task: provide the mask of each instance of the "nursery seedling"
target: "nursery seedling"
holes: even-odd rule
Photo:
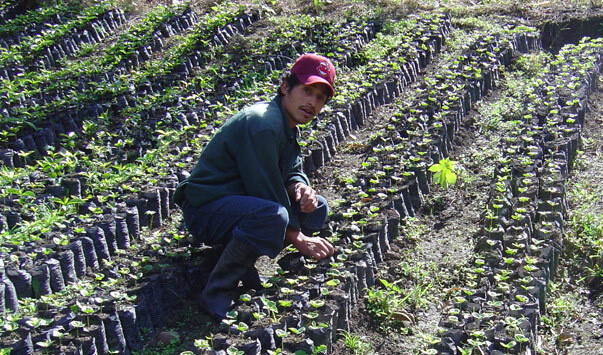
[[[46,349],[51,346],[53,343],[53,341],[51,340],[48,340],[44,341],[36,342],[36,346],[37,345],[42,348]],[[48,350],[45,350],[45,351],[46,352]]]
[[[226,353],[229,355],[243,355],[245,352],[234,347],[229,347],[228,349],[227,347]]]
[[[438,163],[433,165],[428,169],[433,173],[433,182],[440,185],[442,188],[447,189],[449,185],[453,185],[456,184],[456,170],[455,166],[456,162],[451,160],[448,158],[444,158]]]
[[[290,332],[297,335],[302,334],[305,332],[306,328],[304,326],[300,326],[302,327],[296,328],[290,327],[288,328]]]
[[[70,326],[76,329],[76,337],[79,337],[79,330],[80,328],[84,328],[85,324],[83,322],[79,321],[72,321],[68,324],[70,324]]]
[[[285,281],[288,285],[293,286],[295,286],[300,280],[304,281],[300,278],[302,277],[297,277],[299,278],[286,278]]]
[[[332,279],[326,282],[326,284],[327,286],[332,287],[334,287],[333,288],[337,286],[342,282],[338,279]]]
[[[36,317],[32,317],[32,318],[26,321],[26,324],[31,327],[35,329],[41,326],[45,326],[51,323],[51,322],[52,321],[41,318]]]
[[[63,333],[64,329],[62,326],[59,326],[53,330],[51,334],[52,337],[60,339],[59,340],[59,344],[61,347],[63,338],[66,334],[64,332]]]
[[[249,328],[249,327],[246,323],[242,322],[240,322],[239,324],[238,322],[237,329],[240,330],[238,331],[242,333],[248,330]]]
[[[288,297],[292,292],[293,294],[293,290],[287,287],[281,287],[279,291],[283,294],[288,298]]]
[[[514,340],[512,340],[507,343],[505,343],[501,342],[501,345],[505,348],[509,350],[513,348],[517,345],[517,342]]]
[[[209,340],[205,339],[195,339],[195,340],[194,344],[197,349],[202,350],[211,350],[212,348],[210,344],[209,345]]]
[[[363,340],[360,336],[356,335],[344,330],[340,330],[344,337],[344,343],[346,348],[353,354],[366,354],[371,351],[371,346],[370,342]]]
[[[266,315],[262,313],[257,312],[253,312],[252,315],[256,320],[260,320],[264,318],[265,318]]]
[[[287,309],[285,308],[291,307],[292,303],[292,301],[290,300],[278,300],[279,305],[284,308]]]
[[[264,305],[269,311],[271,315],[273,322],[276,324],[277,320],[276,316],[279,312],[275,302],[267,299],[264,295],[260,299]]]
[[[525,337],[523,334],[519,333],[517,334],[515,334],[514,339],[521,344],[521,343],[525,343],[525,342],[529,341],[529,338]]]
[[[325,304],[324,300],[311,300],[310,303],[310,305],[316,309],[321,308]]]
[[[322,296],[326,296],[330,294],[330,289],[326,287],[320,287],[320,292]]]
[[[285,329],[276,329],[275,332],[277,336],[283,339],[287,337],[287,336],[291,334],[290,332]]]

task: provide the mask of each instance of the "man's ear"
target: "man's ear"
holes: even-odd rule
[[[289,91],[290,90],[289,87],[288,83],[286,81],[282,81],[280,88],[280,90],[282,95],[286,95]]]

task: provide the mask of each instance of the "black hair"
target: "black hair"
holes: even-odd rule
[[[300,84],[300,82],[296,75],[295,75],[289,71],[285,71],[281,76],[281,83],[286,82],[288,86],[289,90],[293,89],[295,86]],[[280,85],[279,85],[277,89],[277,93],[279,98],[283,96]]]

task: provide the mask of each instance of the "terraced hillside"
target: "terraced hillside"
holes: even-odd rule
[[[52,353],[85,354],[123,353],[310,354],[482,354],[594,354],[603,353],[603,266],[601,73],[603,49],[600,2],[545,3],[498,1],[436,3],[331,1],[289,3],[280,1],[154,2],[99,2],[7,0],[0,4],[0,256],[0,350],[12,354]],[[337,67],[336,94],[316,120],[302,130],[304,169],[312,178],[315,189],[330,200],[330,218],[319,234],[337,246],[334,257],[316,263],[287,248],[277,259],[259,260],[264,289],[245,291],[227,319],[217,325],[193,303],[201,275],[214,261],[213,249],[190,240],[172,196],[175,188],[189,173],[206,143],[225,120],[247,104],[273,97],[282,73],[300,53],[315,52],[329,56]]]

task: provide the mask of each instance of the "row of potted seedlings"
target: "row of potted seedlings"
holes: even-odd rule
[[[70,20],[74,16],[82,9],[81,4],[59,2],[49,5],[43,5],[38,8],[30,10],[11,19],[0,24],[0,47],[7,48],[12,45],[17,44],[26,37],[40,33],[46,24],[60,24]]]
[[[6,123],[10,122],[11,127],[18,127],[17,134],[12,133],[9,139],[11,149],[27,152],[44,152],[44,140],[58,141],[57,137],[66,132],[75,131],[83,121],[111,112],[117,112],[132,105],[138,95],[145,96],[155,90],[160,91],[172,81],[176,79],[173,75],[186,77],[183,72],[189,73],[192,68],[186,65],[198,66],[205,50],[225,36],[230,37],[235,33],[240,31],[237,26],[247,26],[258,19],[256,14],[248,15],[239,7],[231,4],[213,8],[216,10],[202,16],[187,36],[174,36],[174,45],[162,52],[163,57],[147,61],[137,70],[133,70],[130,74],[120,75],[105,71],[106,78],[86,90],[81,91],[74,88],[67,97],[59,98],[44,106],[21,107],[14,113],[5,118]],[[37,143],[35,139],[42,140]],[[233,26],[229,22],[238,25]]]
[[[28,71],[53,67],[55,62],[78,51],[84,45],[100,42],[125,22],[125,17],[121,11],[112,8],[106,4],[87,8],[70,22],[55,25],[52,29],[45,30],[40,34],[23,39],[20,43],[9,47],[0,49],[0,64],[4,68],[0,73],[1,79],[11,80],[18,75],[22,75]]]
[[[157,160],[158,152],[152,152],[144,158],[143,165],[135,164],[120,167],[112,162],[110,155],[103,151],[99,152],[89,144],[86,152],[76,152],[72,153],[64,151],[52,153],[37,162],[38,166],[31,169],[18,169],[18,174],[7,175],[5,180],[7,188],[3,193],[5,194],[4,205],[8,206],[13,212],[5,211],[5,220],[8,228],[12,229],[22,221],[26,222],[33,219],[26,215],[19,216],[19,210],[35,201],[34,205],[50,204],[48,209],[52,209],[58,204],[71,205],[70,212],[58,210],[59,215],[67,215],[79,212],[87,213],[90,203],[76,209],[74,205],[83,203],[80,198],[87,195],[102,193],[113,201],[116,196],[124,195],[124,189],[120,185],[131,178],[140,177],[139,181],[146,181],[141,175],[148,175],[148,179],[154,179],[163,174],[155,169],[149,172],[142,172],[147,165],[158,164]],[[103,169],[97,167],[109,165],[120,169],[109,176]],[[99,198],[94,198],[94,210],[100,210],[104,201]],[[39,230],[28,229],[28,234],[35,237],[39,234]],[[89,139],[94,143],[97,139],[95,129]],[[107,144],[108,139],[106,138],[99,141],[97,147]],[[39,176],[39,167],[44,172],[46,176]],[[73,178],[65,175],[74,173],[78,175]],[[159,224],[162,219],[155,219],[154,224]],[[40,214],[47,213],[47,209],[42,209]],[[66,193],[76,198],[69,198]],[[172,173],[168,170],[164,175]],[[105,134],[111,139],[110,133]],[[166,162],[172,158],[166,158]],[[120,178],[118,173],[122,173]]]
[[[90,82],[100,82],[105,80],[104,72],[119,73],[123,74],[138,66],[152,55],[163,47],[162,41],[189,27],[195,22],[196,14],[187,7],[181,10],[176,8],[159,6],[138,22],[134,24],[111,45],[106,49],[101,57],[96,57],[69,61],[65,59],[53,70],[42,70],[31,72],[26,76],[19,76],[9,82],[5,82],[0,92],[6,99],[6,109],[14,105],[28,106],[35,105],[46,105],[51,101],[63,97],[75,87],[84,90],[90,87]]]
[[[490,353],[517,353],[534,349],[540,315],[546,312],[548,284],[554,278],[563,246],[563,225],[566,208],[565,185],[580,142],[580,134],[589,95],[596,88],[603,61],[602,41],[585,39],[579,44],[564,47],[542,75],[532,83],[532,87],[526,94],[522,116],[504,140],[502,147],[504,154],[495,171],[482,234],[477,243],[477,252],[468,286],[452,298],[453,306],[445,312],[440,323],[444,330],[435,349],[445,353],[456,353],[461,349],[471,348]]]
[[[98,263],[99,255],[95,258],[93,254],[98,254],[99,251],[102,256],[99,258],[102,260],[110,260],[105,258],[112,253],[109,246],[113,243],[106,243],[106,248],[104,247],[105,243],[103,243],[103,238],[99,237],[100,231],[101,228],[89,228],[86,232],[86,236],[87,240],[83,238],[79,238],[82,245],[81,249],[81,253],[77,250],[79,249],[77,243],[72,244],[70,249],[65,251],[66,256],[63,257],[68,265],[71,264],[70,259],[70,255],[73,254],[74,255],[73,260],[74,270],[77,263],[79,266],[81,272],[81,265],[95,265],[95,259]],[[29,336],[24,337],[18,343],[27,347],[30,345],[29,339],[31,338],[31,331]],[[25,264],[32,261],[30,260],[28,261],[26,255],[21,255],[20,263]],[[122,236],[124,235],[128,225],[127,214],[126,215],[126,227],[124,228],[123,222],[121,225]],[[42,282],[44,278],[39,276],[39,274],[36,274],[37,284],[40,284],[40,279]],[[16,276],[12,275],[12,277],[18,279],[19,277],[24,275],[26,280],[28,276],[22,273]],[[48,287],[43,287],[43,291],[52,290],[52,284],[49,289]],[[25,282],[25,287],[20,288],[23,289],[33,289],[33,286],[29,288]],[[136,209],[130,209],[130,210],[134,216],[137,211]],[[8,278],[4,278],[5,282],[4,281],[5,285],[9,285]],[[109,232],[108,235],[111,235],[112,227],[108,227]],[[5,291],[6,290],[12,291],[11,287],[5,287]],[[42,249],[38,255],[43,255],[44,253]],[[41,283],[46,286],[50,281]],[[13,292],[13,297],[6,297],[9,299],[15,299]],[[95,251],[98,250],[94,247],[99,246],[98,252]],[[16,256],[20,253],[11,253]],[[110,238],[105,238],[104,240],[110,240]],[[84,264],[84,261],[90,263],[88,264]],[[79,258],[79,262],[74,261]],[[51,262],[51,264],[56,264],[56,262]],[[135,220],[135,218],[131,218],[130,220]],[[109,250],[108,254],[107,254],[106,250]],[[42,273],[43,275],[45,270],[43,270]],[[50,269],[47,273],[50,274]],[[56,267],[54,269],[56,272]],[[117,231],[114,233],[117,234]],[[83,255],[83,258],[80,256]],[[116,240],[120,238],[116,238]],[[75,274],[77,275],[77,271]],[[60,285],[60,281],[58,284]],[[86,249],[87,251],[83,250]]]
[[[127,169],[132,167],[123,166],[127,171],[118,171],[125,173],[122,178],[115,177],[117,174],[107,175],[105,170],[90,170],[100,164],[104,165],[111,164],[108,155],[99,155],[92,151],[84,155],[76,153],[72,154],[67,152],[50,153],[48,157],[38,161],[39,165],[48,177],[42,178],[36,174],[32,175],[25,170],[19,170],[19,175],[13,175],[5,181],[7,186],[11,186],[10,191],[4,191],[12,197],[12,201],[5,199],[5,204],[18,212],[20,206],[25,206],[35,200],[37,205],[51,201],[50,208],[57,203],[64,204],[71,204],[71,214],[77,211],[88,212],[91,202],[77,209],[73,205],[83,203],[79,198],[94,192],[99,193],[98,189],[99,179],[107,181],[100,181],[102,185],[111,189],[103,194],[112,200],[116,196],[125,194],[121,184],[129,177],[133,178],[140,177],[141,173],[141,165],[136,165],[135,169]],[[30,220],[27,215],[20,217],[17,213],[5,211],[5,221],[10,229],[15,227],[23,220]],[[79,172],[77,178],[70,178],[63,175],[75,172],[83,164],[88,167],[87,173]],[[143,159],[152,165],[156,160],[158,155],[156,151]],[[95,198],[94,209],[100,211],[103,201]],[[142,174],[149,175],[149,179],[156,179],[157,171],[153,170]],[[28,234],[39,235],[39,229],[33,232],[30,228]],[[68,192],[77,199],[70,199],[64,194]],[[160,224],[161,219],[155,219],[154,225]],[[137,181],[145,181],[144,177]],[[36,196],[32,191],[38,191]],[[90,139],[95,140],[94,135]],[[168,170],[167,174],[172,174]],[[100,144],[104,144],[101,140]],[[60,182],[60,186],[56,185]]]
[[[401,156],[396,156],[392,165],[386,165],[394,150],[385,148],[385,142],[391,144],[392,132],[402,134],[416,128],[403,123],[396,123],[394,128],[388,129],[373,140],[373,153],[368,156],[362,169],[353,180],[344,180],[340,204],[335,208],[327,229],[321,232],[338,246],[334,259],[315,263],[300,256],[296,253],[289,254],[279,261],[281,268],[279,275],[268,281],[261,295],[241,295],[241,304],[212,339],[212,344],[204,343],[204,348],[216,350],[236,349],[253,354],[270,349],[280,348],[289,351],[303,350],[309,353],[324,344],[323,350],[330,352],[332,342],[337,335],[334,329],[349,330],[347,322],[351,307],[357,302],[364,288],[375,284],[374,269],[388,249],[391,238],[396,236],[400,216],[408,211],[405,206],[396,203],[396,198],[407,200],[410,208],[420,208],[422,192],[418,182],[416,171],[398,166]],[[510,34],[511,41],[502,43],[500,48],[514,51],[513,47],[523,42],[527,51],[538,44],[533,33]],[[396,188],[396,182],[405,180],[407,186],[413,186],[407,194]],[[412,157],[414,144],[409,144],[407,154]],[[480,43],[485,48],[494,50],[492,43]],[[420,108],[422,100],[418,99],[413,107]],[[458,115],[462,117],[464,108],[458,107]],[[462,84],[463,90],[471,90],[471,86]],[[432,150],[437,150],[438,144],[431,142]],[[502,55],[496,60],[503,61]]]

